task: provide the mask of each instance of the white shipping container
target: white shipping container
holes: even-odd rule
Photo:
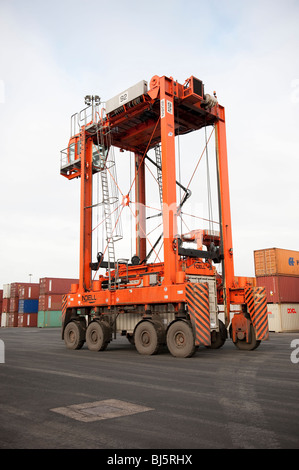
[[[294,332],[299,331],[299,303],[295,303],[291,304],[267,304],[268,310],[269,331],[278,332]]]
[[[10,291],[11,285],[9,284],[4,284],[3,287],[3,298],[10,298]]]
[[[7,327],[8,325],[8,323],[9,313],[5,313],[3,312],[1,316],[1,327]]]

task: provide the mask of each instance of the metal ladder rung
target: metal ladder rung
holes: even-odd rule
[[[155,148],[155,153],[157,168],[157,178],[159,189],[159,193],[161,206],[162,208],[163,200],[162,179],[162,170],[161,172],[162,165],[161,150],[160,145],[157,145]]]

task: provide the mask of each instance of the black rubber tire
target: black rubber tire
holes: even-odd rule
[[[254,328],[252,324],[250,326],[250,331],[251,339],[250,343],[246,342],[246,339],[242,340],[239,340],[239,339],[235,342],[234,343],[237,348],[241,350],[245,350],[247,351],[256,349],[259,345],[260,345],[261,341],[256,339],[256,333]]]
[[[134,346],[135,344],[134,339],[134,335],[132,334],[127,334],[126,336],[130,344]]]
[[[86,343],[89,350],[94,351],[102,351],[106,349],[109,343],[110,339],[110,333],[109,328],[106,323],[98,321],[92,321],[88,326],[86,332]]]
[[[196,350],[194,336],[193,331],[191,325],[187,322],[183,320],[178,320],[170,325],[167,332],[166,341],[168,349],[173,356],[185,358],[193,356]]]
[[[219,332],[215,332],[211,339],[212,339],[211,344],[210,346],[206,346],[207,348],[212,349],[217,349],[221,348],[224,344],[227,338],[227,330],[224,324],[220,319],[219,322]]]
[[[84,330],[82,326],[81,322],[75,321],[70,321],[66,326],[64,332],[64,340],[67,348],[70,349],[74,350],[82,348],[82,347],[84,343]]]
[[[140,354],[145,355],[153,355],[157,353],[160,347],[158,333],[157,329],[154,323],[150,321],[146,320],[139,323],[135,330],[134,337],[134,341],[136,349]]]

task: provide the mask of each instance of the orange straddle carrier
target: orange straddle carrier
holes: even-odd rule
[[[149,83],[142,81],[103,104],[98,96],[85,96],[87,107],[71,117],[71,136],[67,148],[61,152],[60,173],[68,179],[80,178],[81,199],[80,206],[80,236],[79,281],[64,297],[62,335],[68,349],[80,349],[85,342],[90,350],[103,351],[118,334],[126,336],[140,354],[156,354],[165,344],[172,355],[178,357],[191,357],[199,347],[220,348],[225,342],[229,333],[237,348],[251,350],[269,337],[265,290],[256,287],[250,278],[236,278],[234,271],[224,106],[219,105],[215,94],[205,94],[203,82],[191,75],[182,85],[171,77],[154,76]],[[181,233],[178,222],[183,216],[182,206],[191,199],[191,191],[177,179],[176,137],[210,127],[211,133],[205,148],[213,134],[215,141],[219,226],[219,231],[201,228]],[[147,175],[155,173],[160,205],[157,214],[161,232],[156,242],[150,242],[147,230],[149,206],[146,188]],[[120,223],[122,215],[127,210],[135,222],[134,239],[134,256],[117,256],[116,243],[121,238]],[[129,153],[134,163],[127,192],[122,191],[117,181],[114,149]],[[104,240],[103,250],[96,251],[95,238],[100,230]],[[101,210],[101,220],[95,220],[95,210]],[[176,201],[179,188],[181,199]],[[198,218],[203,214],[193,213]],[[126,234],[131,229],[125,226]]]

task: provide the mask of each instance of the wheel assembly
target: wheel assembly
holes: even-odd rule
[[[106,349],[109,343],[110,339],[110,328],[107,322],[101,321],[92,321],[87,328],[86,333],[86,343],[89,350],[96,351],[102,351]]]
[[[183,320],[178,320],[171,324],[168,329],[166,338],[167,346],[171,354],[176,357],[191,357],[196,351],[193,331],[191,325],[187,322]]]
[[[237,332],[237,340],[233,342],[237,348],[241,350],[253,350],[257,348],[260,345],[261,341],[256,339],[256,333],[254,328],[252,324],[250,324],[249,339],[249,343],[246,339],[246,334],[245,336],[243,332]]]
[[[64,340],[66,345],[68,349],[73,349],[73,350],[82,348],[82,347],[84,343],[84,330],[82,326],[81,322],[75,321],[70,321],[66,326],[64,332]]]
[[[219,322],[219,330],[218,332],[214,331],[211,336],[211,345],[206,347],[210,349],[217,349],[221,348],[224,344],[227,338],[227,330],[224,324],[220,319]]]
[[[126,336],[130,344],[134,346],[135,344],[134,339],[134,335],[127,333],[127,334]]]
[[[138,324],[135,331],[134,336],[135,347],[140,354],[147,355],[152,355],[157,353],[159,349],[160,344],[159,340],[158,329],[154,323],[150,321],[146,320]]]

